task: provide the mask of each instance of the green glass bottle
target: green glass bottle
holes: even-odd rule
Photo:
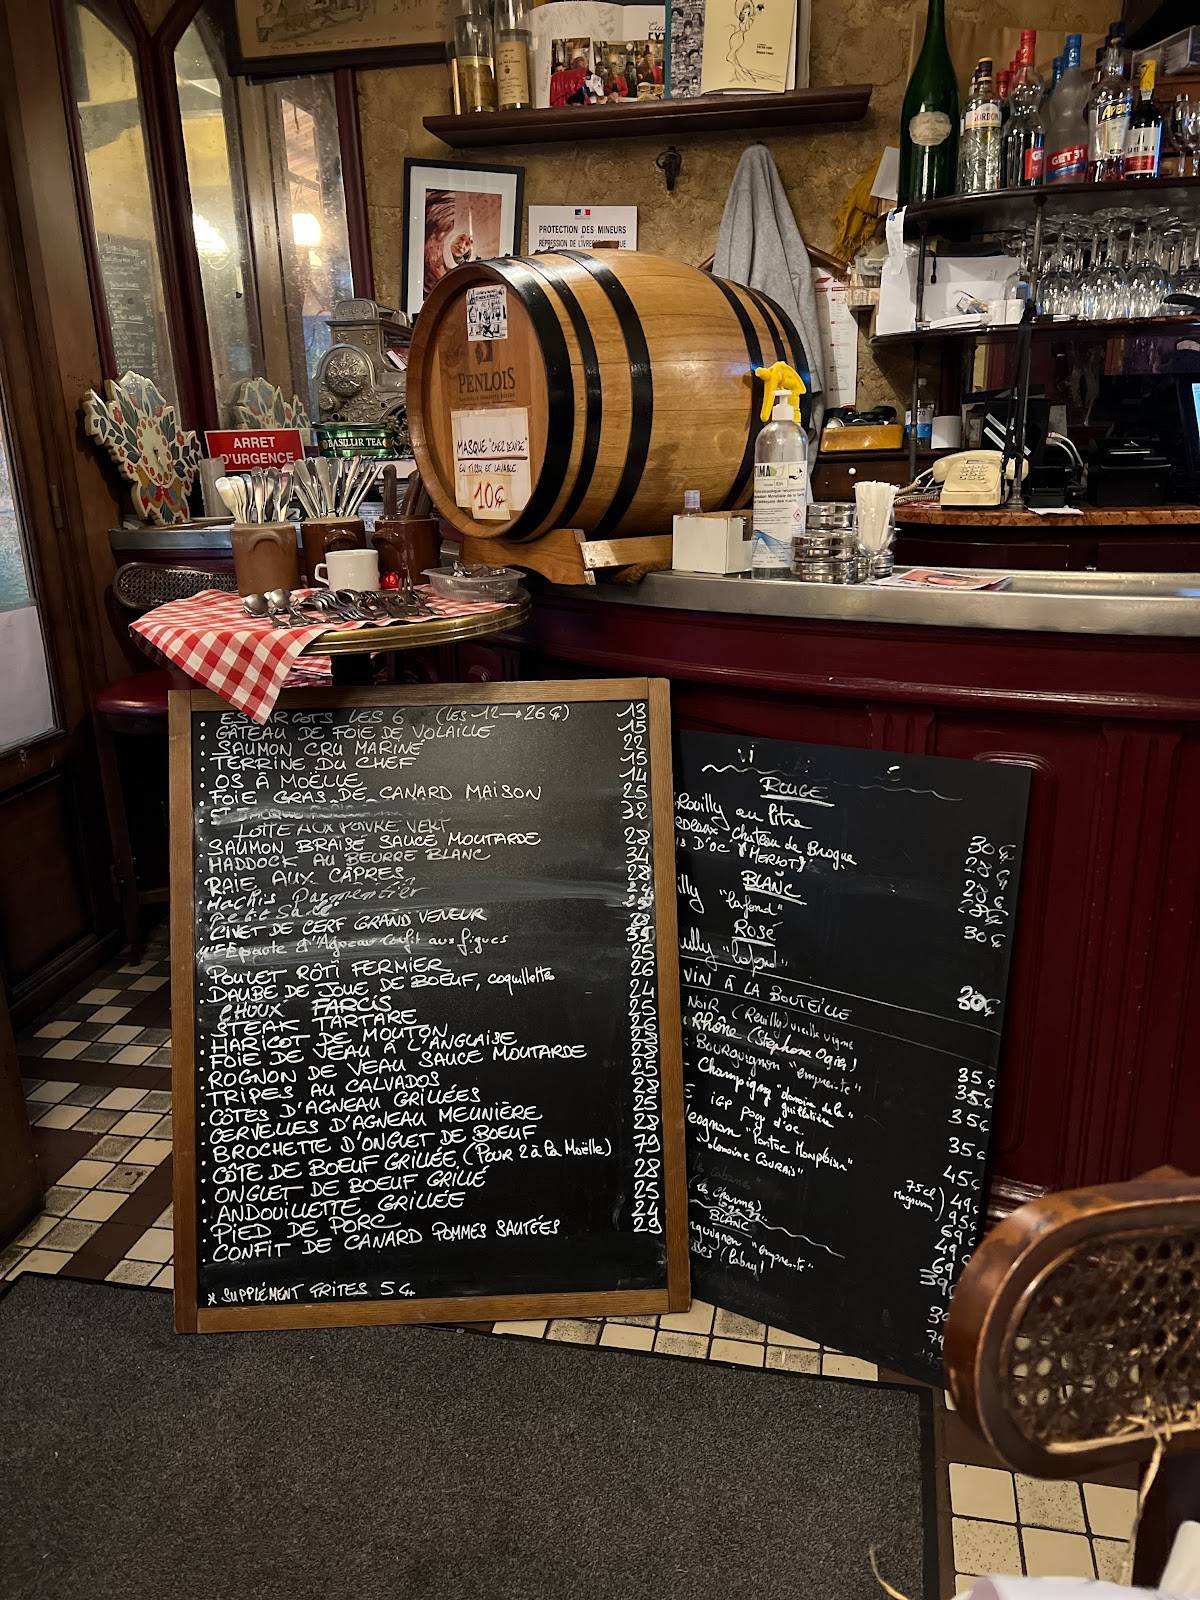
[[[901,117],[900,169],[898,191],[901,206],[954,193],[956,182],[960,115],[958,86],[945,35],[944,0],[929,0],[927,23],[923,45],[906,88]]]

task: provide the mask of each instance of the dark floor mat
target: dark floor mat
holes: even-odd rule
[[[937,1595],[929,1392],[442,1329],[401,1327],[177,1337],[171,1330],[169,1297],[121,1287],[23,1275],[0,1300],[0,1593],[8,1600],[417,1600],[860,1600],[879,1600],[866,1552],[873,1542],[888,1580],[912,1597]]]

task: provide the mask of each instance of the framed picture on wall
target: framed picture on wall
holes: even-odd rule
[[[413,316],[437,282],[456,267],[473,260],[485,260],[516,253],[519,244],[524,172],[521,167],[476,165],[457,162],[437,162],[406,158],[404,178],[404,246],[403,263],[404,311]]]
[[[451,15],[451,0],[301,0],[233,0],[229,10],[229,60],[232,71],[250,76],[303,74],[343,67],[444,62]]]

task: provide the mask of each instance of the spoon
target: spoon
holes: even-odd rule
[[[244,524],[247,519],[247,500],[244,480],[238,477],[222,476],[216,480],[217,493],[236,522]]]
[[[286,628],[292,625],[289,614],[290,602],[290,590],[283,588],[277,588],[267,592],[265,596],[268,612],[275,627]]]
[[[311,464],[319,488],[321,505],[321,516],[327,518],[333,515],[333,484],[329,458],[317,456]]]
[[[243,600],[244,610],[252,617],[265,617],[269,615],[270,609],[266,595],[259,593],[244,595]]]
[[[300,501],[302,510],[312,519],[319,518],[321,513],[319,490],[312,468],[307,461],[298,461],[293,465],[292,484],[295,495]]]

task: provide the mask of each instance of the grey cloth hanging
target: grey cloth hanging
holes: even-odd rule
[[[800,333],[808,360],[812,398],[812,431],[817,434],[824,408],[819,326],[810,259],[772,156],[764,146],[755,143],[744,152],[734,175],[723,214],[713,264],[714,273],[761,291],[777,302],[793,321]]]

